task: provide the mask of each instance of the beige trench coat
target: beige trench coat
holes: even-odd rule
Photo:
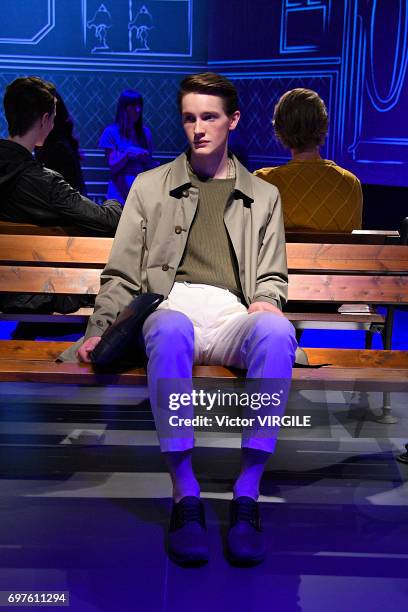
[[[160,293],[167,297],[174,283],[175,275],[183,255],[198,203],[198,189],[191,186],[186,163],[186,155],[182,154],[172,162],[139,175],[132,186],[117,230],[109,260],[101,275],[101,287],[96,300],[94,312],[89,320],[85,337],[100,336],[138,292],[153,292]],[[243,294],[247,305],[255,301],[267,301],[281,308],[287,300],[287,267],[284,229],[279,192],[276,187],[252,175],[234,158],[236,169],[235,187],[225,207],[224,220],[236,257]],[[63,354],[62,359],[70,358]]]

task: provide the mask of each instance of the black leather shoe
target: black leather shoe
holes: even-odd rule
[[[266,545],[259,512],[259,505],[254,499],[245,496],[241,496],[231,502],[230,509],[230,526],[227,538],[227,554],[229,561],[235,565],[246,566],[256,565],[262,562],[266,556]]]
[[[199,498],[192,496],[186,496],[173,505],[170,521],[168,536],[168,553],[171,559],[181,566],[198,566],[208,562],[208,548],[206,528],[204,512],[204,507]]]

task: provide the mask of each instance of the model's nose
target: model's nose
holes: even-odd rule
[[[203,123],[199,120],[197,118],[197,120],[195,123],[194,133],[196,134],[200,134],[204,132],[204,128]]]

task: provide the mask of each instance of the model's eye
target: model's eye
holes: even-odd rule
[[[218,117],[215,114],[211,113],[207,113],[203,115],[203,120],[207,121],[211,121],[216,119]]]
[[[183,123],[194,123],[195,121],[195,117],[192,115],[187,115],[187,114],[183,116]]]

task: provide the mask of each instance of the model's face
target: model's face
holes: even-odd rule
[[[206,157],[210,156],[216,152],[222,152],[226,148],[229,132],[234,129],[238,123],[240,115],[238,110],[229,117],[225,112],[222,98],[218,96],[196,93],[188,93],[182,97],[182,106],[181,108],[183,125],[193,156]]]

